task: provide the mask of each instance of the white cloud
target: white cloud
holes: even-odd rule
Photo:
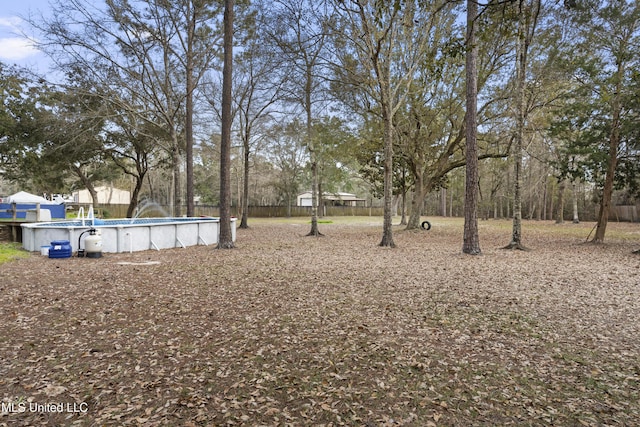
[[[13,16],[8,17],[4,16],[6,17],[0,17],[0,27],[4,27],[10,31],[19,31],[19,29],[23,21],[21,18]]]
[[[40,52],[33,44],[30,40],[20,37],[9,37],[7,38],[0,38],[0,59],[15,61],[23,60]]]
[[[21,27],[25,22],[17,17],[12,16],[10,17],[0,17],[0,59],[11,61],[21,61],[41,52],[35,46],[33,41],[22,35]]]

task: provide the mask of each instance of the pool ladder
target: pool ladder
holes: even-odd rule
[[[83,205],[79,207],[78,214],[77,218],[81,220],[82,224],[82,226],[85,226],[85,222],[90,220],[92,222],[90,223],[93,227],[95,224],[95,216],[94,212],[93,205],[90,205],[85,217],[85,213]]]

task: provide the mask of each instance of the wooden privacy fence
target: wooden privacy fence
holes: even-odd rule
[[[311,212],[311,207],[305,207],[293,206],[289,208],[285,206],[249,206],[249,217],[299,217],[310,216]],[[361,207],[339,206],[325,206],[323,216],[383,216],[383,207]],[[126,217],[127,205],[116,204],[108,205],[105,204],[96,209],[97,215],[110,218],[122,218]],[[195,216],[219,216],[219,210],[218,206],[198,205],[195,208]],[[158,210],[148,209],[145,215],[150,217],[157,216],[164,216],[163,212],[171,212],[170,206],[159,206]],[[239,216],[238,207],[232,207],[232,215]],[[181,208],[183,216],[186,212],[186,205]],[[76,211],[78,206],[75,206]]]
[[[290,210],[285,206],[249,206],[249,217],[297,217],[310,216],[311,208],[307,207],[292,206]],[[383,216],[383,207],[361,207],[339,206],[325,206],[323,216]],[[610,212],[609,219],[613,221],[632,222],[640,222],[640,206],[632,205],[626,205],[624,206],[613,206]],[[96,209],[97,215],[112,218],[122,218],[126,217],[127,205],[103,205]],[[195,206],[195,216],[219,216],[219,210],[218,206],[202,205]],[[166,216],[159,210],[149,209],[146,216]],[[240,216],[236,207],[232,207],[232,215]],[[159,206],[166,212],[170,212],[170,206]],[[181,210],[183,216],[186,212],[186,206],[183,206]],[[85,205],[85,212],[87,208]]]
[[[638,205],[619,205],[615,206],[612,206],[609,215],[609,220],[627,222],[640,222],[640,217],[638,213],[640,209]]]

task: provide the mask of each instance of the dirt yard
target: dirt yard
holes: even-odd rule
[[[0,374],[1,426],[218,426],[222,425],[271,426],[455,426],[538,425],[571,426],[640,425],[640,256],[631,252],[640,248],[640,225],[611,223],[604,246],[583,243],[594,224],[526,222],[522,232],[530,253],[499,250],[510,241],[509,221],[480,222],[482,256],[462,255],[462,221],[432,217],[431,231],[407,232],[397,227],[394,236],[397,249],[380,248],[381,219],[333,218],[334,224],[319,224],[325,238],[304,237],[310,227],[307,220],[254,220],[250,230],[238,230],[237,249],[221,251],[206,247],[105,255],[102,259],[49,259],[38,254],[0,266]]]

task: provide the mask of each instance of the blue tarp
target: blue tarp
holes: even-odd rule
[[[52,219],[65,219],[65,204],[40,204],[40,210],[46,209],[50,211]],[[21,219],[26,219],[26,210],[36,210],[36,204],[24,204],[18,203],[16,206],[17,211],[16,218]],[[12,210],[13,206],[12,204],[2,203],[0,206],[0,218],[13,218]]]

